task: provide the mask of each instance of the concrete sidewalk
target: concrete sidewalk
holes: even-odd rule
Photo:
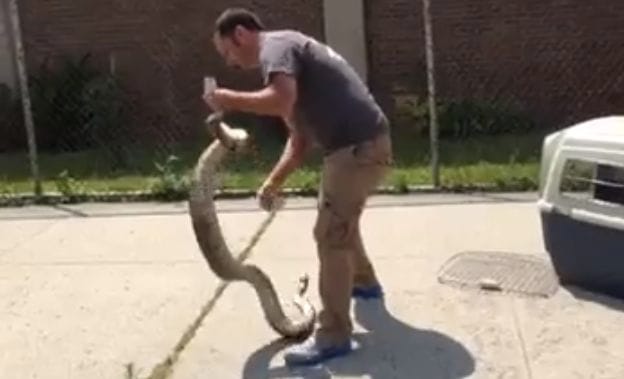
[[[280,343],[263,318],[255,292],[245,283],[230,284],[173,366],[173,378],[513,378],[552,379],[585,378],[615,379],[624,377],[624,303],[562,288],[552,298],[540,299],[456,289],[437,282],[438,269],[453,255],[468,250],[505,251],[544,256],[537,212],[531,195],[500,195],[424,195],[400,197],[375,197],[363,218],[363,234],[387,293],[385,305],[374,302],[358,302],[352,307],[362,351],[321,367],[291,371],[283,366]],[[197,249],[184,203],[160,204],[83,205],[60,208],[0,209],[0,378],[125,378],[124,365],[132,361],[142,379],[168,355],[219,285]],[[289,201],[289,208],[280,213],[249,258],[269,274],[285,303],[294,291],[297,277],[304,272],[312,274],[310,297],[318,304],[315,253],[311,230],[315,215],[313,199]],[[265,217],[250,200],[218,202],[221,224],[233,250],[239,252]]]

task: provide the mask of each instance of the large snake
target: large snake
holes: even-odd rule
[[[210,133],[215,137],[214,141],[202,152],[194,169],[190,188],[189,211],[195,236],[202,253],[212,271],[224,281],[245,281],[252,285],[256,292],[263,310],[265,318],[273,330],[285,338],[302,339],[310,335],[316,320],[316,310],[304,296],[308,286],[307,275],[300,278],[299,288],[294,298],[294,303],[301,313],[303,319],[293,320],[286,316],[270,278],[257,266],[252,264],[245,264],[234,258],[223,236],[213,202],[216,170],[228,153],[243,151],[249,138],[245,130],[232,128],[223,121],[223,113],[217,112],[210,115],[205,121]],[[271,209],[272,215],[277,210]]]

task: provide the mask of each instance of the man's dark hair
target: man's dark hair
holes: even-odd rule
[[[260,31],[266,29],[258,16],[254,13],[244,8],[228,8],[217,18],[215,25],[215,31],[221,36],[228,36],[233,33],[237,26],[242,26],[249,30],[256,31]]]

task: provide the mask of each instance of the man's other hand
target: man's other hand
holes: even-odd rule
[[[218,88],[213,91],[204,94],[203,97],[204,102],[214,111],[227,111],[231,108],[230,104],[232,99],[234,95],[233,91],[226,89],[222,88]]]
[[[278,197],[278,187],[273,182],[266,180],[257,192],[257,197],[261,208],[266,211],[270,211],[277,205]]]

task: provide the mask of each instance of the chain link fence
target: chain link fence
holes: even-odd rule
[[[40,181],[43,194],[57,193],[67,197],[84,195],[90,192],[131,192],[154,190],[153,183],[149,179],[160,173],[166,175],[167,166],[159,166],[158,162],[166,162],[166,158],[175,153],[176,144],[182,140],[176,133],[176,112],[165,96],[163,103],[167,110],[165,120],[151,121],[136,104],[138,97],[125,87],[123,81],[115,75],[114,66],[101,70],[93,62],[90,54],[80,56],[65,56],[60,59],[45,61],[34,70],[30,70],[27,80],[31,116],[35,139],[35,149],[29,148],[26,134],[27,117],[18,97],[12,96],[5,110],[8,114],[3,125],[11,139],[6,141],[3,153],[7,187],[5,192],[30,192],[37,185],[35,181]],[[39,177],[35,179],[32,164],[34,159]],[[148,132],[144,133],[140,126],[146,127]],[[160,112],[154,112],[156,118]]]
[[[16,67],[28,74],[14,87],[0,85],[0,196],[35,195],[40,182],[42,195],[56,194],[72,199],[94,194],[145,195],[184,199],[188,183],[186,175],[209,140],[200,124],[207,111],[200,100],[203,73],[213,69],[222,84],[240,88],[240,82],[252,83],[245,88],[253,88],[259,81],[253,74],[228,74],[212,50],[209,35],[190,32],[207,29],[205,19],[186,20],[178,17],[170,4],[158,1],[139,6],[111,0],[112,10],[101,5],[96,8],[111,17],[89,18],[98,37],[89,46],[72,40],[78,33],[65,30],[46,41],[46,30],[37,32],[33,10],[36,0],[26,2],[30,9],[20,11],[21,28],[27,32],[23,58],[14,44]],[[366,17],[402,17],[406,10],[420,14],[413,29],[417,45],[407,46],[397,30],[382,30],[394,47],[381,49],[400,61],[402,48],[416,51],[417,63],[408,58],[416,79],[399,78],[402,89],[393,93],[390,115],[393,121],[397,166],[386,184],[400,192],[414,186],[491,187],[506,189],[536,189],[542,137],[554,129],[613,110],[624,103],[612,97],[622,91],[624,55],[615,48],[619,41],[613,37],[600,41],[595,38],[558,39],[546,32],[527,34],[521,16],[488,27],[481,16],[465,17],[476,12],[469,5],[450,13],[443,3],[387,1],[388,11]],[[284,134],[278,121],[261,119],[272,133],[258,132],[258,118],[233,117],[252,132],[254,140],[253,152],[228,164],[222,186],[253,191],[279,156]],[[315,187],[318,176],[313,165],[295,174],[292,184],[299,187]],[[20,25],[11,24],[13,42],[21,42]],[[125,37],[111,40],[112,27],[105,22],[114,23]],[[20,94],[20,84],[29,90],[27,103]],[[372,65],[373,75],[391,69]],[[591,51],[591,70],[582,56]],[[29,144],[28,119],[32,118],[32,139]],[[283,14],[276,24],[282,25]]]
[[[624,14],[603,1],[592,5],[575,1],[565,6],[558,4],[537,4],[529,10],[522,1],[475,3],[446,0],[438,1],[422,0],[412,3],[397,1],[378,2],[373,7],[375,13],[368,14],[373,24],[380,25],[375,36],[388,45],[378,49],[375,69],[381,71],[379,82],[391,77],[396,139],[401,150],[398,169],[394,179],[395,186],[406,188],[414,184],[429,184],[457,189],[534,190],[538,187],[542,143],[546,135],[562,128],[593,118],[621,113],[624,103],[622,92],[624,55],[618,47],[624,37],[623,29],[617,26],[624,18]],[[405,46],[406,39],[414,47],[406,60],[401,49],[392,50],[391,45]],[[414,35],[391,30],[392,23],[403,30],[407,29],[406,19],[415,14],[410,20]],[[395,78],[393,73],[403,71],[406,67],[414,67],[413,74]],[[376,17],[386,17],[392,22],[375,21]],[[428,164],[427,171],[416,169]],[[391,56],[392,60],[384,59],[382,54]],[[609,37],[604,38],[605,30],[609,30]]]
[[[166,199],[184,199],[187,195],[190,171],[202,151],[211,140],[203,125],[203,120],[209,111],[201,100],[203,74],[218,74],[220,84],[236,86],[247,75],[252,87],[259,81],[253,75],[226,72],[222,64],[217,64],[205,20],[195,27],[187,25],[187,20],[174,18],[180,8],[162,0],[143,4],[112,0],[95,7],[81,3],[62,10],[88,19],[88,27],[72,19],[56,20],[47,14],[58,11],[56,5],[33,1],[8,9],[6,20],[15,31],[10,36],[13,43],[23,43],[23,55],[17,45],[11,45],[16,65],[24,74],[16,88],[0,87],[0,164],[2,178],[0,194],[5,200],[44,195],[42,200],[80,201],[86,199],[121,199],[130,197]],[[249,130],[252,137],[247,153],[228,160],[221,176],[221,189],[236,190],[243,188],[251,190],[258,186],[274,161],[285,136],[280,124],[275,119],[234,114],[227,120]],[[98,37],[86,46],[80,32],[63,30],[68,25],[85,28],[85,33]],[[43,19],[51,23],[54,34],[36,26]],[[34,141],[29,146],[27,128],[32,123]],[[257,154],[259,143],[270,148],[262,157]],[[260,125],[269,133],[256,133]],[[100,12],[99,18],[85,16]],[[207,63],[206,52],[213,55]]]

